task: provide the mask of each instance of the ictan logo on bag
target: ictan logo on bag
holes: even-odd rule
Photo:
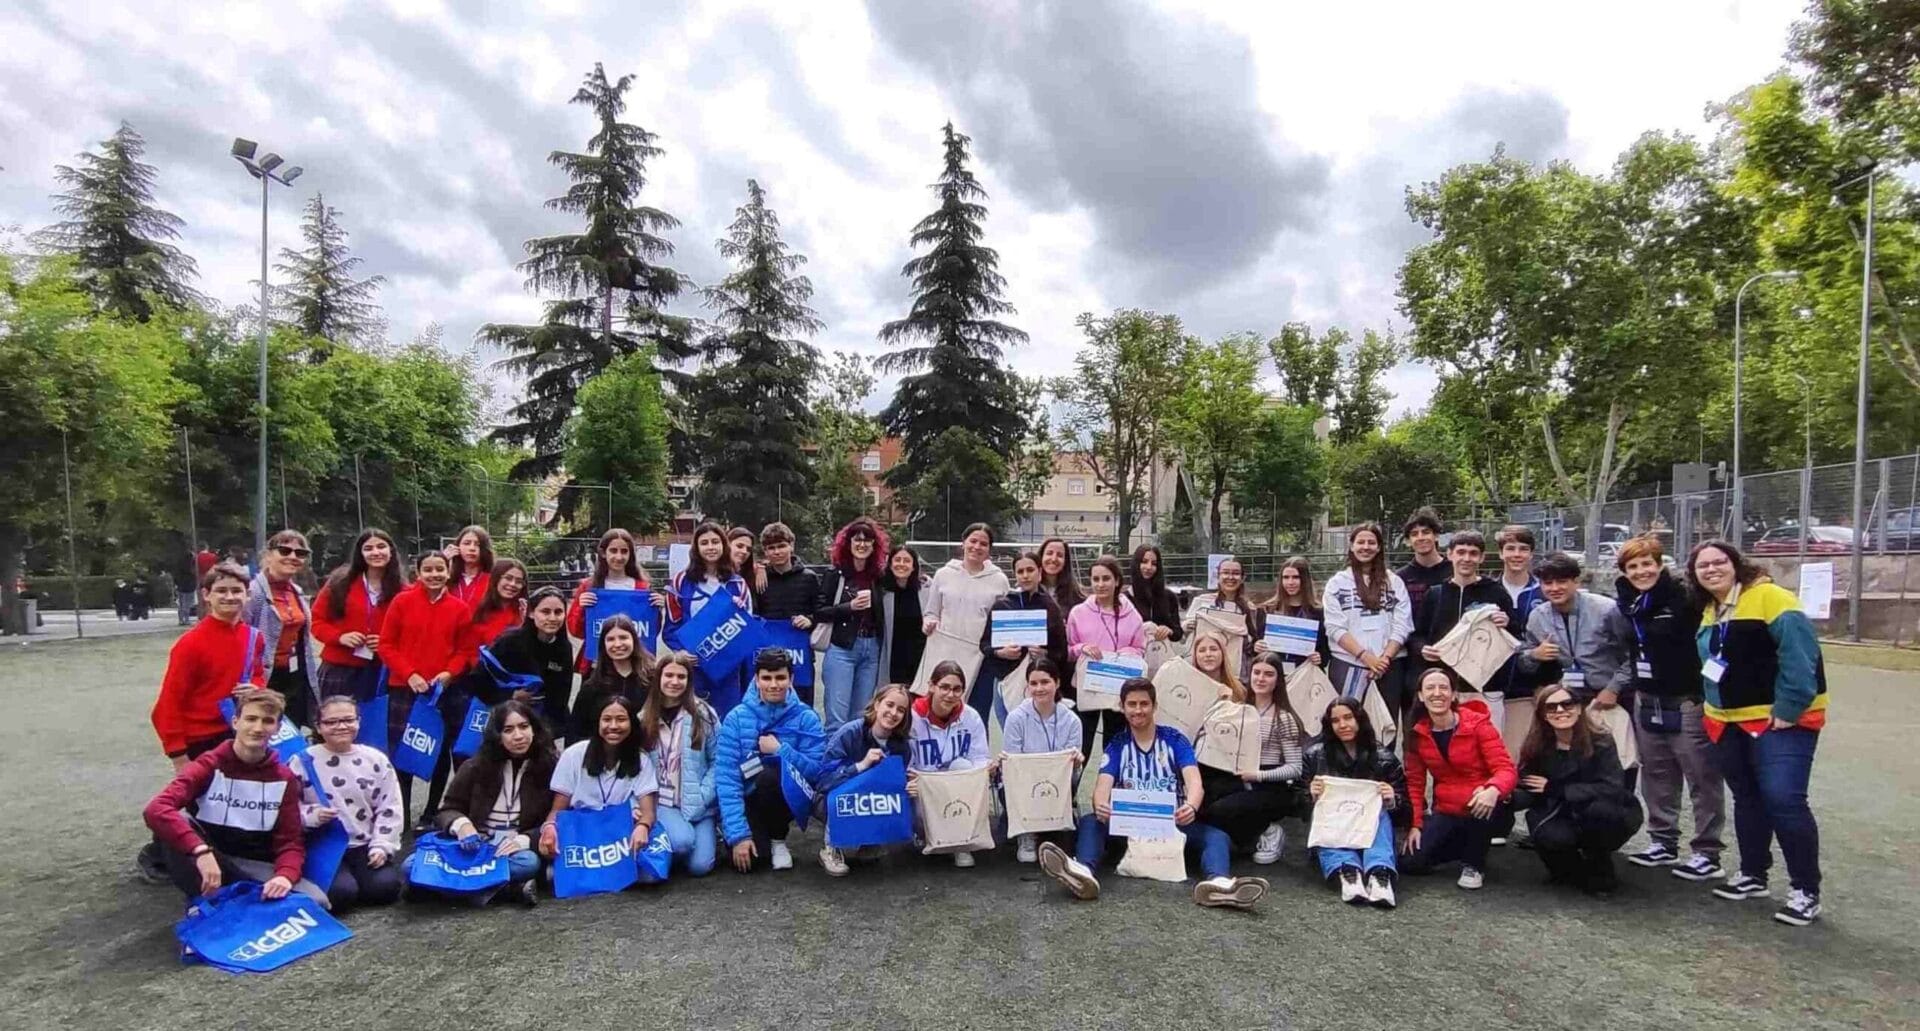
[[[454,876],[461,877],[481,877],[492,873],[499,861],[497,856],[480,865],[462,869],[447,865],[443,856],[434,851],[423,851],[420,855],[420,861],[428,866],[434,867]]]
[[[727,646],[733,640],[747,629],[746,615],[737,612],[699,643],[696,650],[701,659],[711,659]]]
[[[299,941],[311,930],[317,928],[317,919],[303,906],[283,922],[267,930],[254,940],[245,943],[228,954],[229,959],[235,961],[249,961],[269,954],[289,944]]]
[[[897,795],[885,793],[840,794],[836,799],[836,815],[843,817],[864,816],[890,816],[902,814],[902,799]]]
[[[624,861],[630,861],[632,855],[630,839],[624,838],[618,841],[598,846],[567,846],[564,851],[564,862],[569,866],[589,870],[603,869]]]
[[[284,718],[279,725],[275,733],[269,740],[269,746],[277,746],[301,735],[296,726]]]
[[[433,754],[437,749],[437,739],[417,727],[409,725],[404,730],[401,742],[403,748],[427,755]]]
[[[489,715],[489,710],[481,708],[472,712],[468,721],[467,729],[479,731],[484,731]]]

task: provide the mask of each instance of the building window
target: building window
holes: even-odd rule
[[[1067,493],[1072,496],[1083,496],[1086,492],[1086,480],[1075,478],[1069,480]]]
[[[870,452],[861,459],[861,471],[870,473],[879,472],[881,468],[881,462],[880,455],[876,452]]]

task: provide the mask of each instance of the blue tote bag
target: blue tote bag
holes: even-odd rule
[[[760,619],[761,646],[778,648],[786,652],[792,664],[792,683],[797,687],[809,687],[815,683],[814,654],[809,631],[797,629],[788,621]]]
[[[816,791],[791,763],[781,763],[781,785],[783,795],[797,827],[803,831],[813,812]]]
[[[302,877],[323,890],[329,890],[350,845],[350,837],[344,824],[338,817],[324,825],[306,832]],[[321,805],[338,811],[339,807],[331,799],[310,753],[303,751],[299,757],[306,770],[309,780]]]
[[[654,604],[651,591],[600,587],[594,590],[596,600],[594,605],[584,610],[585,635],[582,647],[587,660],[591,663],[597,661],[601,626],[608,618],[623,614],[633,620],[639,635],[638,645],[650,653],[656,650],[660,619],[659,611]]]
[[[553,863],[555,897],[569,898],[592,894],[617,892],[635,883],[639,872],[630,844],[635,824],[630,804],[623,803],[596,810],[568,809],[558,814],[555,819],[559,849]]]
[[[280,762],[291,766],[304,752],[308,743],[297,727],[285,715],[268,742],[268,747]],[[230,724],[235,720],[235,699],[228,697],[220,700],[219,709],[224,719]]]
[[[721,588],[698,612],[685,620],[677,634],[679,643],[695,654],[698,661],[698,671],[711,681],[724,681],[751,660],[761,643],[760,620],[740,608],[729,591]]]
[[[904,760],[898,756],[889,756],[865,772],[856,775],[827,793],[826,840],[835,848],[891,845],[910,841],[913,834],[912,816],[906,793],[907,772]]]
[[[386,755],[392,748],[388,737],[388,704],[387,671],[385,665],[371,668],[375,675],[370,685],[362,680],[356,693],[359,723],[354,743],[373,748]]]
[[[397,772],[424,780],[431,779],[445,736],[445,721],[438,709],[442,688],[436,686],[431,692],[415,695],[409,717],[399,739],[393,743],[391,758]]]
[[[462,847],[458,840],[441,831],[418,837],[409,871],[409,883],[414,886],[446,894],[467,895],[495,890],[507,884],[510,878],[508,859],[495,855],[495,846],[483,838],[480,848],[470,851]]]
[[[639,878],[642,883],[656,883],[666,880],[670,872],[672,861],[671,841],[665,829],[656,827],[645,849],[635,859]]]
[[[477,698],[471,698],[468,703],[461,727],[452,745],[452,755],[458,760],[476,755],[484,742],[484,732],[492,711]]]
[[[249,881],[227,885],[212,895],[196,900],[188,915],[176,924],[176,938],[183,947],[183,962],[207,964],[231,972],[266,973],[349,939],[352,935],[316,901],[296,891],[271,902],[260,897],[261,884]]]

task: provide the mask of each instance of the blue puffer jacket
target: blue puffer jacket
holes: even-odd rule
[[[820,776],[815,782],[816,791],[823,799],[827,792],[855,776],[857,764],[874,748],[881,748],[886,755],[911,760],[910,740],[905,727],[899,728],[883,745],[874,739],[862,717],[845,722],[836,730],[826,747]]]
[[[715,787],[714,758],[717,752],[719,720],[710,706],[697,698],[690,701],[691,708],[683,710],[670,729],[677,738],[681,759],[678,810],[691,823],[698,823],[713,816],[715,808]],[[695,719],[707,723],[703,746],[695,749],[691,740]],[[656,754],[656,768],[661,760]]]
[[[749,690],[744,700],[724,717],[719,729],[714,765],[714,783],[724,835],[730,846],[751,837],[744,801],[752,786],[742,779],[741,765],[757,752],[759,736],[772,733],[780,742],[777,761],[792,765],[796,772],[811,784],[820,778],[825,741],[819,716],[790,689],[783,702],[766,704],[755,690]]]

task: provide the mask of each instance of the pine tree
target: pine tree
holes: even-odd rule
[[[176,307],[187,307],[203,300],[188,284],[198,274],[194,261],[169,241],[177,239],[184,220],[152,204],[156,169],[140,160],[145,148],[143,137],[124,121],[97,153],[81,153],[76,167],[56,166],[56,178],[67,190],[54,196],[55,208],[69,219],[43,229],[36,239],[44,246],[76,256],[79,278],[100,308],[116,315],[144,322],[152,315],[151,299]]]
[[[986,193],[967,166],[969,138],[944,126],[945,169],[933,187],[941,206],[915,226],[910,242],[929,249],[905,264],[901,274],[914,282],[915,297],[908,316],[884,325],[878,337],[885,344],[914,343],[881,357],[875,364],[884,372],[907,372],[881,417],[888,430],[904,439],[905,457],[888,475],[896,490],[911,487],[938,462],[953,482],[977,486],[967,518],[1002,525],[1012,520],[1017,504],[1003,484],[984,481],[1006,469],[960,468],[953,463],[978,454],[1007,455],[1018,443],[1026,426],[1014,378],[1002,364],[1002,347],[1026,342],[1027,334],[993,318],[1014,312],[1002,296],[1006,281],[997,271],[997,253],[982,243]],[[978,437],[979,449],[949,438],[936,457],[933,445],[952,429]]]
[[[733,524],[758,527],[800,507],[812,492],[812,468],[803,449],[816,429],[808,392],[818,364],[817,350],[798,336],[819,331],[823,325],[807,305],[813,286],[797,270],[807,261],[781,241],[778,218],[757,182],[749,179],[747,201],[717,245],[722,255],[735,263],[735,270],[717,285],[703,292],[717,328],[699,344],[705,365],[692,384],[690,402],[702,468],[702,509]]]
[[[675,363],[692,355],[686,320],[665,314],[660,308],[691,285],[684,275],[656,262],[672,255],[672,245],[658,234],[678,226],[677,218],[636,202],[646,183],[645,164],[663,153],[654,134],[621,120],[632,75],[610,83],[598,62],[570,102],[590,107],[599,123],[584,153],[554,151],[548,159],[573,181],[566,193],[547,202],[549,208],[586,218],[583,232],[531,239],[524,245],[529,256],[521,265],[528,289],[564,295],[547,303],[542,323],[535,325],[486,324],[476,337],[511,353],[496,366],[527,378],[525,398],[507,412],[512,421],[494,430],[496,440],[531,445],[532,454],[512,469],[515,477],[541,477],[557,472],[565,456],[567,420],[574,414],[577,389],[619,358],[650,348],[657,357]],[[668,385],[683,385],[685,376],[670,369],[658,370]]]
[[[383,325],[378,308],[372,299],[385,277],[377,276],[356,280],[353,275],[363,260],[350,254],[347,244],[348,233],[339,221],[339,211],[327,205],[322,195],[316,194],[305,207],[300,233],[308,246],[303,250],[284,248],[276,268],[283,280],[276,288],[276,304],[285,320],[307,336],[337,345],[377,336]],[[324,359],[326,352],[317,352],[315,357]]]

